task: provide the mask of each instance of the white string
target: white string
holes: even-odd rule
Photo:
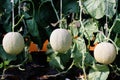
[[[62,18],[62,0],[60,0],[60,26],[58,27],[62,28],[62,20],[61,22]]]
[[[109,1],[105,0],[106,4],[105,9],[106,7],[106,12],[105,17],[106,15],[106,21],[104,27],[105,31],[105,35],[108,36],[108,16],[107,18],[108,12],[108,2]]]
[[[14,18],[14,0],[11,0],[12,6],[12,30],[14,33],[14,23],[15,25]]]
[[[108,9],[108,1],[106,0],[106,25],[108,22],[108,17],[107,19]]]

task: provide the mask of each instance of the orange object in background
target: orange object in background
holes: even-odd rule
[[[36,46],[38,45],[33,42],[30,43],[29,51],[30,53],[33,52],[39,51],[38,47]]]
[[[95,43],[94,46],[89,46],[89,49],[90,51],[94,51],[94,49],[98,43]]]
[[[47,39],[44,43],[41,51],[47,51],[48,40]]]
[[[36,44],[33,42],[30,43],[29,52],[31,53],[32,52],[45,51],[46,53],[47,49],[48,40],[46,40],[43,45],[42,49],[40,50],[37,45],[38,44]]]

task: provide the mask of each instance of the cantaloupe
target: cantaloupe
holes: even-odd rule
[[[97,62],[105,64],[109,64],[113,62],[114,61],[116,57],[117,51],[115,47],[112,43],[106,42],[102,42],[98,44],[97,44],[94,50],[94,56]]]
[[[3,48],[4,49],[6,53],[11,54],[18,54],[22,52],[24,48],[25,45],[23,36],[18,32],[8,32],[4,37],[2,42]]]
[[[72,42],[72,37],[69,31],[65,29],[56,29],[51,33],[50,38],[50,44],[54,51],[61,53],[63,53],[67,51],[69,49],[70,49]]]

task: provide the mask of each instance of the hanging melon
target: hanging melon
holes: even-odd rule
[[[51,46],[52,47],[54,51],[61,53],[63,53],[67,51],[69,48],[70,50],[70,47],[72,43],[72,37],[68,30],[64,29],[55,29],[51,34],[50,38],[50,42]]]
[[[105,64],[109,64],[113,62],[114,61],[116,57],[117,51],[115,47],[112,43],[106,42],[102,42],[98,44],[97,44],[94,50],[94,56],[97,62]]]
[[[6,52],[6,53],[11,54],[18,54],[22,52],[24,48],[25,44],[24,43],[24,39],[22,35],[20,33],[16,32],[8,32],[4,37],[2,42],[3,48]]]

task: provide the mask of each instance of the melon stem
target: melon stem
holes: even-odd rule
[[[12,32],[14,32],[14,23],[15,25],[14,16],[14,0],[11,0],[12,6]]]

